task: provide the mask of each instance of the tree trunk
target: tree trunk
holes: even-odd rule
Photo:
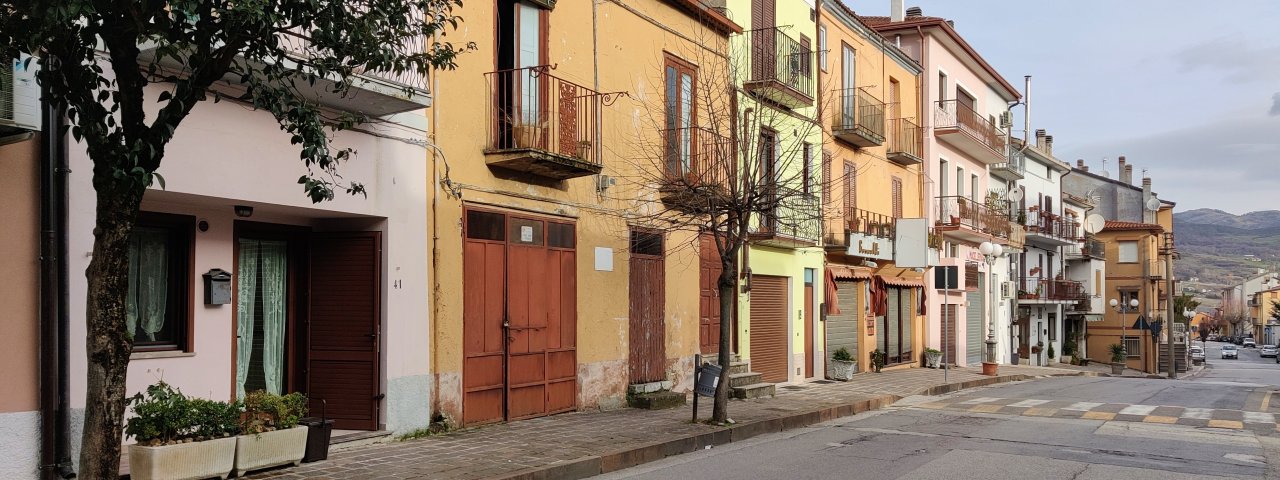
[[[712,421],[723,425],[728,419],[727,407],[729,394],[729,379],[730,365],[732,361],[730,344],[732,337],[734,305],[737,300],[735,281],[737,273],[736,262],[721,262],[727,265],[722,270],[718,283],[720,318],[720,335],[718,359],[718,363],[722,368],[714,399]]]
[[[88,364],[85,414],[79,474],[82,479],[118,479],[126,395],[126,376],[133,344],[130,332],[126,331],[125,306],[128,284],[128,241],[133,229],[141,198],[142,189],[107,181],[97,185],[97,205],[93,256],[86,273],[88,283],[87,300],[87,354]]]

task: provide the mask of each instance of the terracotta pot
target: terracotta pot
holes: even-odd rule
[[[982,362],[982,374],[986,376],[996,376],[998,371],[998,364],[990,362]]]

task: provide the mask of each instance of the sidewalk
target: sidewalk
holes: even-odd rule
[[[942,370],[915,369],[859,374],[850,382],[828,382],[778,387],[777,397],[744,401],[732,400],[728,408],[735,425],[720,427],[691,423],[691,407],[655,411],[631,409],[571,413],[459,431],[427,438],[369,446],[331,454],[331,459],[294,468],[262,472],[248,478],[321,478],[342,479],[365,478],[498,479],[574,479],[609,472],[675,455],[742,440],[758,435],[797,428],[890,405],[905,396],[924,394],[934,395],[979,386],[1051,376],[1073,376],[1081,373],[1067,369],[1004,365],[998,377],[982,376],[977,368],[952,369],[944,385]],[[710,417],[710,401],[701,401],[700,419]]]
[[[1123,374],[1117,375],[1111,373],[1111,365],[1106,363],[1092,362],[1086,366],[1079,366],[1062,363],[1054,363],[1050,367],[1084,372],[1098,376],[1129,378],[1147,378],[1151,379],[1160,378],[1167,378],[1167,374],[1163,372],[1153,373],[1147,373],[1140,370],[1130,368],[1126,368]],[[1177,374],[1178,379],[1189,380],[1197,377],[1203,374],[1207,367],[1207,363],[1194,364],[1185,372],[1181,372]]]

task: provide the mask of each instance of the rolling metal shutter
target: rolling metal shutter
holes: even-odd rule
[[[750,338],[750,366],[752,370],[761,374],[765,382],[785,382],[789,379],[788,372],[788,285],[789,277],[753,275],[752,283],[749,326]]]
[[[854,358],[858,358],[857,337],[858,333],[858,319],[862,312],[857,303],[858,296],[864,287],[862,282],[848,281],[837,281],[836,284],[838,289],[836,299],[840,314],[831,314],[826,317],[826,346],[828,358],[836,350],[842,347],[846,348]]]
[[[900,288],[889,287],[887,290],[888,306],[887,315],[884,320],[885,328],[878,332],[883,339],[880,343],[885,351],[887,363],[899,363],[900,347],[899,339],[900,331],[900,326],[899,317],[901,311],[899,303],[901,296]]]
[[[966,350],[967,365],[976,365],[980,363],[985,339],[983,335],[983,320],[985,309],[983,290],[986,279],[980,273],[977,277],[977,291],[970,291],[966,293],[967,300],[966,311],[967,323],[966,327],[967,333],[966,337],[967,341]]]

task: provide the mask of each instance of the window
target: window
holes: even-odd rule
[[[1103,279],[1102,278],[1102,270],[1098,269],[1095,269],[1094,284],[1094,296],[1101,296],[1102,294]]]
[[[1130,306],[1130,301],[1139,299],[1139,291],[1136,289],[1118,289],[1119,305],[1124,313],[1130,313],[1137,312],[1141,305],[1140,303],[1138,308]]]
[[[857,174],[855,165],[847,160],[844,164],[844,176],[845,194],[844,205],[847,219],[857,207]]]
[[[946,73],[939,72],[938,77],[938,102],[945,102],[948,98],[947,91],[948,93],[948,77]]]
[[[959,197],[965,197],[965,191],[964,182],[965,178],[964,171],[963,167],[957,166],[956,169],[956,175],[955,179],[956,185],[956,191],[955,195]]]
[[[827,56],[827,31],[825,25],[820,24],[818,28],[818,50],[820,69],[824,72],[828,71]]]
[[[796,53],[799,56],[800,70],[805,77],[812,77],[812,42],[806,35],[800,35],[799,41],[800,45],[800,52]]]
[[[630,253],[637,255],[660,256],[664,255],[663,238],[662,233],[640,230],[632,230],[630,237]]]
[[[188,350],[188,334],[190,319],[189,299],[191,270],[191,255],[194,227],[194,217],[142,212],[139,216],[137,225],[129,241],[128,290],[126,300],[126,326],[135,343],[135,351]]]
[[[1127,358],[1141,358],[1141,343],[1139,337],[1125,337],[1124,342]]]
[[[940,180],[939,178],[940,193],[939,197],[944,197],[948,196],[948,184],[949,186],[948,177],[948,163],[946,160],[940,159],[939,164]]]
[[[808,143],[803,143],[803,155],[802,176],[803,184],[802,188],[804,194],[809,195],[814,193],[812,186],[812,169],[811,165],[812,159],[812,144]]]
[[[973,96],[961,89],[957,88],[956,100],[958,105],[965,107],[970,111],[975,111],[974,105],[975,107],[976,100]]]
[[[696,117],[694,102],[696,95],[696,72],[693,66],[677,58],[668,55],[665,59],[664,73],[665,85],[665,133],[664,137],[667,174],[681,176],[690,174],[696,131],[694,124]]]
[[[776,164],[776,147],[776,132],[768,129],[762,128],[759,135],[758,160],[760,164],[761,183],[765,186],[772,186],[778,183]]]
[[[976,195],[979,190],[979,177],[975,174],[971,174],[970,179],[970,200],[978,201]]]
[[[1120,241],[1118,244],[1118,263],[1138,263],[1138,241]]]
[[[856,86],[856,51],[848,45],[842,43],[842,67],[841,85],[842,91],[840,97],[841,104],[840,111],[840,125],[844,128],[852,128],[855,124],[857,113],[855,90]]]
[[[903,183],[900,177],[893,177],[891,182],[892,186],[892,214],[894,218],[903,218]]]

